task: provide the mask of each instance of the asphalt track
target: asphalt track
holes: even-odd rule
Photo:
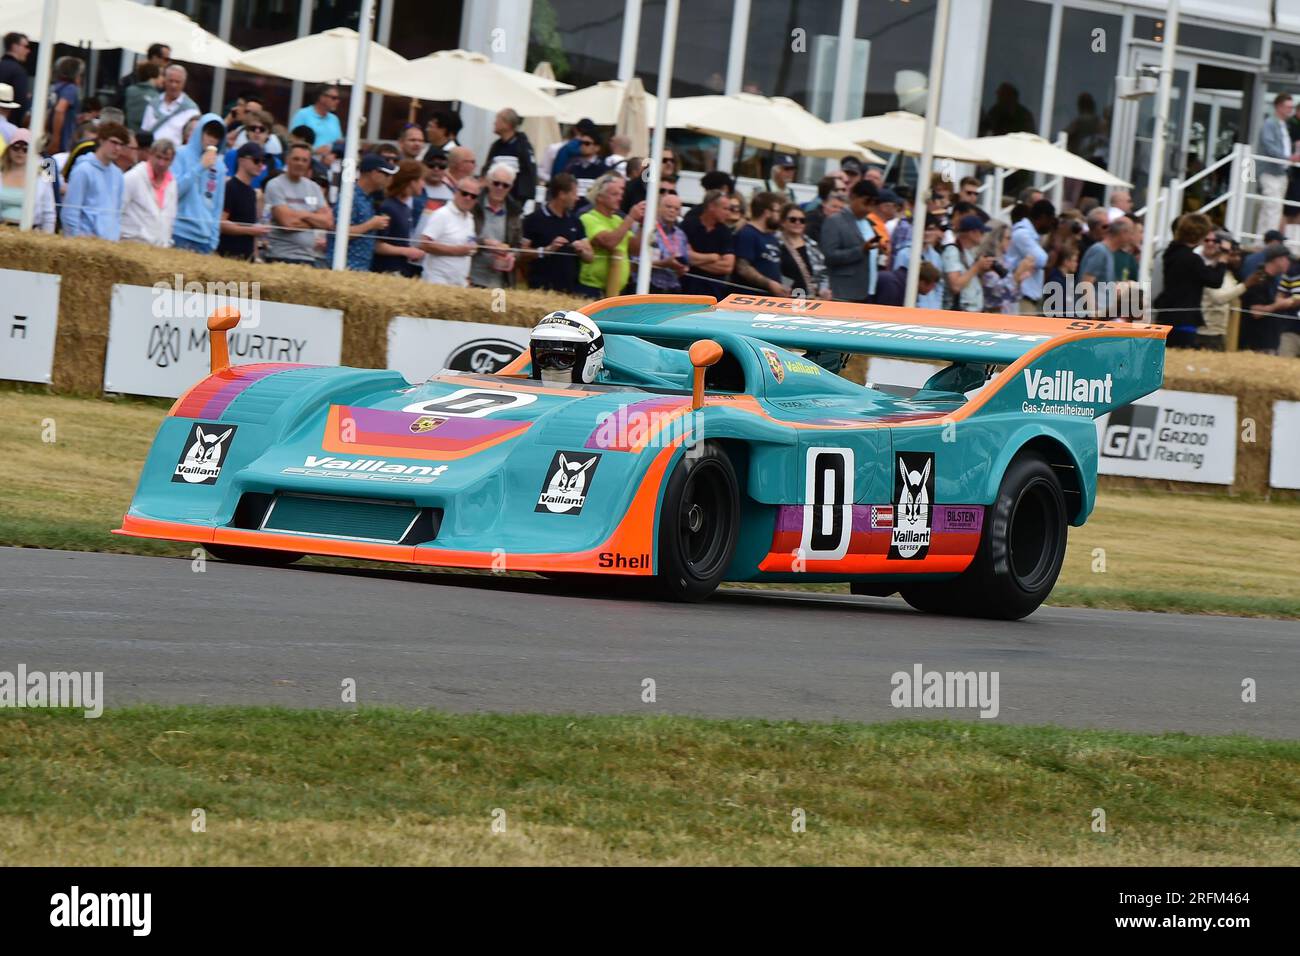
[[[1287,621],[1045,608],[1019,624],[980,622],[921,615],[895,599],[731,589],[700,605],[679,605],[603,597],[600,588],[575,593],[541,580],[397,570],[244,567],[210,560],[201,574],[177,559],[4,548],[0,552],[0,669],[103,671],[107,707],[139,702],[343,707],[340,688],[345,677],[356,680],[358,702],[454,710],[698,715],[872,721],[907,718],[979,719],[973,710],[896,709],[891,704],[891,676],[900,670],[997,671],[1001,722],[1300,739],[1300,623]],[[1241,702],[1244,678],[1257,680],[1257,703]],[[655,681],[655,703],[642,702],[644,679]]]

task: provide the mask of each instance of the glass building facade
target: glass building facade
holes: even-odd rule
[[[1152,98],[1120,98],[1116,77],[1131,77],[1158,64],[1164,28],[1164,0],[962,0],[956,3],[944,59],[945,76],[939,122],[964,137],[1026,130],[1064,143],[1076,153],[1140,185],[1145,179],[1153,122]],[[686,96],[740,90],[790,97],[825,119],[850,118],[901,109],[924,113],[937,0],[690,0],[682,3],[672,94]],[[422,0],[377,0],[376,38],[407,58],[455,47],[476,50],[521,70],[549,60],[559,78],[579,87],[633,73],[655,91],[665,0],[454,0],[434,5]],[[1300,0],[1184,0],[1176,66],[1168,175],[1188,176],[1222,158],[1234,142],[1252,142],[1276,92],[1300,93]],[[156,0],[185,14],[242,49],[258,47],[337,26],[356,28],[361,0]],[[242,90],[256,90],[282,122],[306,100],[303,83],[194,66],[188,90],[202,105],[221,110]],[[395,138],[416,107],[406,99],[372,96],[365,131],[371,137]],[[110,93],[135,58],[111,51],[90,53],[90,93]],[[718,142],[686,136],[679,143],[689,164],[705,169],[718,161]],[[851,58],[843,117],[831,116],[836,65],[843,56]],[[490,120],[480,117],[467,133],[486,139]],[[737,157],[748,166],[756,157]]]

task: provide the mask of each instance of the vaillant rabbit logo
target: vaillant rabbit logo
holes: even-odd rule
[[[555,454],[546,475],[535,511],[579,515],[585,503],[588,491],[601,456],[597,454],[588,454],[560,451]]]
[[[216,482],[238,426],[204,423],[197,423],[189,433],[172,476],[172,482],[212,485]]]
[[[919,559],[926,557],[931,542],[932,514],[935,486],[933,453],[899,453],[896,458],[894,522],[888,558]]]

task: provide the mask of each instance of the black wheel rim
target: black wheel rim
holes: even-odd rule
[[[731,520],[731,499],[724,469],[714,461],[701,461],[688,473],[679,508],[679,536],[685,568],[693,576],[700,579],[709,579],[721,570],[720,565],[726,558],[727,543]]]
[[[1018,585],[1028,592],[1038,591],[1049,579],[1055,566],[1062,529],[1059,503],[1050,482],[1037,478],[1025,486],[1018,496],[1012,511],[1008,538],[1010,567]]]

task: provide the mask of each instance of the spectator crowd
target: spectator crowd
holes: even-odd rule
[[[914,234],[911,190],[885,182],[884,170],[848,156],[818,182],[815,196],[800,204],[793,187],[798,162],[791,154],[773,154],[762,187],[746,197],[725,171],[702,175],[702,200],[687,210],[678,194],[678,160],[671,148],[660,154],[658,196],[648,196],[649,160],[632,155],[629,141],[582,119],[539,158],[510,108],[495,114],[494,140],[482,161],[457,139],[462,126],[456,111],[435,109],[425,124],[408,123],[395,143],[363,144],[354,175],[344,176],[338,86],[325,85],[311,91],[310,102],[282,125],[252,90],[237,96],[224,115],[205,113],[186,92],[187,72],[160,43],[120,83],[115,103],[83,95],[84,62],[70,55],[54,62],[45,142],[34,143],[26,127],[31,95],[25,35],[9,33],[0,62],[0,221],[20,221],[27,163],[40,164],[34,226],[41,231],[149,244],[254,261],[329,268],[341,194],[351,191],[347,269],[397,275],[435,284],[499,289],[523,285],[597,299],[635,287],[642,234],[649,230],[651,292],[716,295],[744,292],[902,306],[909,263],[919,255],[919,308],[1132,320],[1148,305],[1135,293],[1142,232],[1127,191],[1113,190],[1107,206],[1084,197],[1077,208],[1058,211],[1039,189],[1025,188],[1003,222],[980,207],[980,181],[933,178],[920,234]],[[1202,214],[1181,215],[1159,262],[1162,290],[1154,300],[1156,320],[1172,326],[1170,345],[1222,350],[1236,333],[1239,348],[1300,356],[1300,267],[1275,229],[1250,254]],[[1298,155],[1281,121],[1294,114],[1288,99],[1277,102],[1279,124],[1266,124],[1267,147],[1281,157]],[[1263,179],[1264,194],[1282,196],[1284,184]]]

